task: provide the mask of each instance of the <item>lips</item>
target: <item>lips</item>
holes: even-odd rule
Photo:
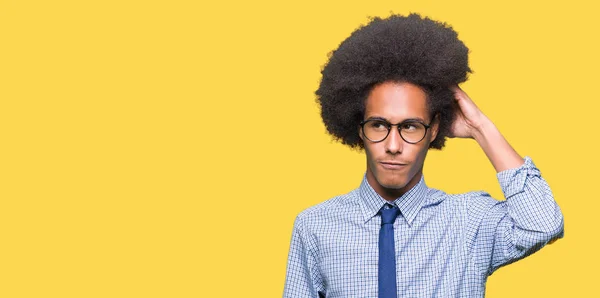
[[[379,163],[381,164],[383,168],[393,170],[398,170],[403,168],[407,166],[407,164],[394,161],[383,161]]]

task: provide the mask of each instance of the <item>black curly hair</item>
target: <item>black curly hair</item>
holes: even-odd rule
[[[466,81],[468,74],[472,72],[468,65],[468,48],[458,39],[457,34],[449,25],[432,20],[412,12],[409,16],[393,15],[385,19],[373,17],[368,24],[357,29],[333,51],[329,53],[329,60],[322,69],[322,79],[315,93],[321,109],[321,116],[328,132],[337,140],[355,149],[362,150],[364,146],[358,132],[359,123],[363,120],[366,100],[373,86],[387,81],[408,82],[420,86],[427,96],[429,112],[432,117],[439,114],[439,128],[437,138],[430,143],[429,148],[439,149],[443,148],[454,118],[454,111],[458,108],[455,102],[453,93],[449,87]]]

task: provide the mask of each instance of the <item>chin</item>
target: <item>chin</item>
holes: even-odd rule
[[[380,185],[386,188],[391,189],[400,189],[406,186],[408,182],[407,180],[400,178],[391,179],[387,179],[383,178],[384,179],[377,179]]]

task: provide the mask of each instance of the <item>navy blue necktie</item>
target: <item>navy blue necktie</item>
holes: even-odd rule
[[[400,213],[398,207],[394,206],[393,208],[385,209],[385,208],[381,210],[381,214],[382,224],[380,229],[379,240],[378,286],[379,298],[397,298],[396,273],[396,261],[395,256],[394,233],[393,224],[396,218]]]

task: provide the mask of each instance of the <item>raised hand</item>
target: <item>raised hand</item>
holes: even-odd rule
[[[449,137],[456,138],[474,138],[476,133],[480,130],[485,122],[489,120],[461,88],[456,85],[451,88],[454,92],[455,99],[460,109],[457,110],[455,120],[451,128],[451,131]]]

